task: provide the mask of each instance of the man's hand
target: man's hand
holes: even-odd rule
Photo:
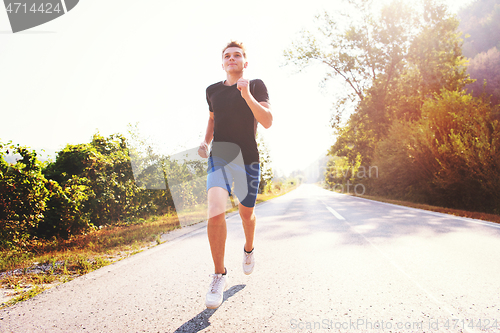
[[[204,140],[200,145],[198,150],[198,154],[203,158],[208,158],[209,153],[208,150],[208,145]]]
[[[250,95],[250,82],[248,79],[240,78],[237,82],[237,89],[241,91],[241,94],[244,99],[247,99]]]

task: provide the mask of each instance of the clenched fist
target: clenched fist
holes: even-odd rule
[[[209,152],[208,144],[204,141],[200,144],[198,151],[198,154],[203,158],[208,158]]]
[[[250,80],[242,78],[240,78],[237,82],[237,89],[241,91],[241,94],[244,99],[245,99],[250,96]]]

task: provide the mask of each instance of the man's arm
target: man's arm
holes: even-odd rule
[[[269,103],[265,102],[259,102],[254,98],[250,92],[249,85],[250,81],[246,79],[240,78],[237,82],[237,87],[241,92],[242,96],[253,113],[256,120],[263,125],[267,130],[272,124],[273,119]]]
[[[213,138],[214,122],[214,117],[213,112],[209,112],[210,116],[208,122],[205,138],[205,140],[201,143],[199,148],[198,153],[202,158],[208,158],[208,146],[211,142]]]

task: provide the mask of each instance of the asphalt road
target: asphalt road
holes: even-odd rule
[[[49,290],[30,300],[0,311],[0,332],[427,332],[436,331],[465,332],[500,332],[500,225],[370,201],[327,191],[312,185],[304,185],[291,193],[257,206],[256,267],[251,276],[244,275],[241,266],[244,237],[239,216],[235,214],[228,218],[228,240],[226,246],[226,264],[229,276],[229,286],[224,295],[224,303],[216,310],[207,310],[203,304],[212,267],[205,223],[174,231],[166,243]]]

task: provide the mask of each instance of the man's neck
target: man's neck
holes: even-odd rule
[[[243,77],[243,73],[241,72],[242,73],[227,74],[227,78],[224,84],[228,86],[231,86],[237,83],[238,80]]]

